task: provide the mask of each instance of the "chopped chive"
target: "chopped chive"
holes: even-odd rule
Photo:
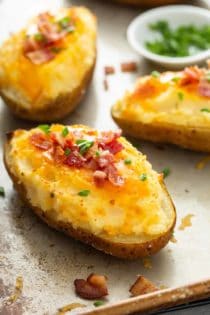
[[[168,175],[169,177],[169,175],[171,172],[170,168],[167,167],[163,169],[162,174],[163,172],[163,176],[165,179]]]
[[[34,36],[34,38],[35,40],[40,42],[45,40],[45,36],[41,33],[36,33]]]
[[[147,179],[147,175],[143,173],[143,175],[142,173],[139,177],[141,181],[146,181]]]
[[[63,18],[58,21],[58,23],[62,29],[66,29],[69,25],[70,21],[70,17],[68,16],[67,16]]]
[[[83,155],[93,146],[94,142],[92,141],[87,140],[83,139],[84,140],[77,140],[76,143],[79,147],[80,154]]]
[[[3,187],[1,185],[0,188],[0,195],[1,197],[5,197],[5,191]]]
[[[157,78],[161,75],[160,74],[158,71],[152,71],[151,74],[152,77]]]
[[[98,151],[95,152],[96,157],[99,157],[100,156],[100,152]]]
[[[210,113],[210,109],[207,108],[203,108],[202,107],[201,112],[205,112]]]
[[[64,152],[65,155],[68,156],[70,155],[71,151],[69,148],[66,148]]]
[[[64,127],[62,131],[62,136],[65,137],[69,134],[69,131],[67,127]]]
[[[80,196],[84,196],[85,197],[89,195],[90,194],[90,190],[83,190],[79,192],[78,195]]]
[[[131,159],[128,159],[128,158],[124,160],[124,164],[128,165],[132,163]]]
[[[44,125],[39,125],[38,128],[42,130],[44,133],[49,134],[50,132],[50,125],[46,124],[42,124]]]
[[[173,77],[172,80],[173,82],[177,83],[180,79],[180,77]]]
[[[177,94],[180,101],[182,101],[184,98],[184,93],[179,91]]]
[[[105,304],[105,301],[97,300],[99,301],[96,301],[92,304],[96,307],[97,307],[101,306]]]

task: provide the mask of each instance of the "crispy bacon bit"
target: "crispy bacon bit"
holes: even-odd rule
[[[202,70],[195,66],[193,67],[189,67],[185,68],[183,72],[183,76],[179,82],[180,85],[183,86],[190,84],[194,84],[198,83],[200,79],[202,74]]]
[[[107,174],[109,180],[113,185],[118,186],[122,186],[124,183],[124,179],[119,175],[117,170],[114,164],[110,164],[105,170],[105,171]]]
[[[46,12],[41,14],[37,17],[37,22],[38,32],[39,33],[27,36],[23,44],[23,52],[26,57],[35,64],[39,65],[40,64],[47,62],[51,60],[56,56],[57,52],[61,50],[60,44],[62,39],[67,35],[72,26],[70,22],[66,24],[64,28],[60,27],[59,22],[55,21],[55,17]]]
[[[95,183],[97,184],[95,185],[102,186],[104,184],[105,180],[107,177],[107,176],[106,172],[98,170],[96,171],[95,171],[93,175]]]
[[[199,87],[198,85],[198,90],[199,94],[205,97],[209,98],[210,96],[210,84],[207,80],[203,79],[200,82]]]
[[[95,274],[92,274],[88,276],[87,280],[81,279],[77,279],[74,281],[75,289],[76,293],[82,298],[92,300],[104,297],[104,296],[108,295],[107,282],[107,280],[105,276],[103,276]]]
[[[106,66],[105,65],[104,70],[105,75],[110,75],[115,73],[115,68],[112,66]]]
[[[35,133],[31,136],[30,140],[33,145],[39,149],[44,150],[48,150],[52,148],[52,142],[48,139],[41,133]]]
[[[106,92],[109,88],[108,82],[107,79],[104,79],[103,83],[104,87],[104,89]]]
[[[153,283],[144,277],[143,276],[139,276],[135,282],[131,287],[129,291],[131,292],[132,296],[144,295],[145,294],[157,291],[158,289]]]
[[[60,164],[65,162],[66,156],[65,158],[64,150],[60,147],[62,146],[56,146],[54,150],[54,159],[56,163],[60,163]]]
[[[84,138],[84,134],[79,130],[74,132],[69,132],[68,136],[64,138],[62,136],[52,132],[48,134],[40,133],[31,134],[30,140],[33,145],[39,149],[45,151],[43,155],[48,159],[53,160],[57,163],[61,164],[62,163],[70,167],[80,168],[83,167],[93,171],[93,179],[97,186],[102,186],[106,180],[116,186],[122,186],[125,180],[119,175],[114,156],[124,148],[122,144],[118,140],[121,134],[121,131],[113,132],[110,131],[106,132],[101,132],[99,137],[96,137],[91,140],[91,147],[87,147],[87,150],[81,153],[81,141],[85,144],[89,142]]]
[[[73,166],[79,168],[83,167],[86,160],[86,159],[81,156],[77,151],[73,151],[67,158],[65,162],[68,166]]]
[[[46,49],[41,49],[34,51],[26,53],[27,57],[32,61],[33,61],[34,64],[39,65],[43,63],[47,62],[53,59],[55,55],[54,54],[49,48],[44,48]]]
[[[124,62],[126,63],[121,63],[121,71],[124,72],[136,72],[137,70],[137,63],[135,62]]]

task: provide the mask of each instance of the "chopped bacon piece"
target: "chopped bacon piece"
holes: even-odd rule
[[[107,79],[104,79],[103,83],[104,87],[104,89],[106,92],[109,88],[108,82]]]
[[[115,139],[119,138],[121,136],[122,132],[123,131],[119,130],[114,132],[112,131],[102,131],[101,133],[101,137],[99,141],[99,142],[108,143],[109,143]]]
[[[206,80],[201,80],[199,86],[198,85],[198,90],[199,94],[205,97],[206,97],[210,98],[210,83]]]
[[[91,274],[87,279],[88,280],[81,279],[77,279],[74,281],[75,289],[76,293],[82,298],[91,300],[101,298],[107,295],[108,295],[108,293],[106,277],[104,276],[99,275],[95,274]]]
[[[45,48],[41,49],[33,51],[26,53],[25,54],[26,57],[31,60],[34,64],[39,65],[47,62],[51,60],[55,57],[55,54],[48,48]]]
[[[30,140],[33,145],[39,149],[44,150],[44,151],[48,150],[52,148],[52,143],[49,138],[48,140],[42,133],[34,133],[30,138]]]
[[[105,75],[110,75],[115,73],[115,68],[112,66],[106,66],[105,65],[104,70]]]
[[[101,147],[102,146],[104,150],[109,150],[109,152],[111,152],[113,154],[117,154],[119,152],[123,150],[123,148],[124,148],[122,144],[115,139],[113,141],[109,143],[104,145],[103,147],[101,143]]]
[[[77,151],[74,151],[70,153],[70,154],[65,161],[65,163],[69,166],[73,166],[79,168],[83,167],[86,160],[86,159],[81,156]]]
[[[198,83],[200,79],[202,74],[202,70],[197,67],[193,66],[195,67],[189,67],[185,68],[183,72],[183,76],[179,82],[180,85],[182,86],[190,84]]]
[[[144,277],[143,276],[139,276],[135,282],[131,287],[129,291],[131,292],[132,296],[144,295],[145,294],[157,291],[158,289],[153,283]]]
[[[109,180],[113,185],[118,186],[122,186],[124,183],[124,179],[119,175],[117,170],[114,164],[110,164],[105,170],[105,171],[107,174]]]
[[[37,41],[32,37],[30,37],[28,36],[25,40],[23,44],[23,50],[24,54],[26,54],[30,52],[35,51],[40,49],[40,43]]]
[[[64,163],[65,159],[66,161],[66,155],[65,157],[64,150],[60,147],[62,146],[56,146],[54,150],[54,158],[55,162],[59,163],[61,163],[59,164]]]
[[[137,63],[135,62],[124,62],[126,63],[121,63],[121,71],[124,72],[136,72],[137,70]]]
[[[109,164],[113,164],[114,162],[113,155],[108,151],[103,151],[98,159],[98,164],[100,168],[104,168],[108,166]]]
[[[57,23],[53,23],[53,16],[46,12],[47,13],[43,13],[38,16],[38,23],[37,23],[40,33],[44,35],[48,42],[55,42],[63,38],[66,34],[66,32],[65,31],[61,32],[60,33],[58,25]]]
[[[107,176],[106,172],[98,170],[96,170],[93,175],[94,180],[96,184],[96,185],[100,186],[104,186],[103,185],[105,182],[105,178],[106,180]]]

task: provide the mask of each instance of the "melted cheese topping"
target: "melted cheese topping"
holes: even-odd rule
[[[143,77],[138,80],[133,90],[129,92],[127,92],[123,99],[117,102],[113,108],[114,116],[125,118],[132,121],[141,121],[145,123],[172,123],[176,125],[180,125],[184,124],[188,126],[194,126],[195,124],[198,126],[209,126],[210,120],[210,114],[207,112],[202,112],[201,109],[206,108],[210,109],[210,98],[200,95],[198,91],[198,84],[192,84],[184,86],[180,86],[178,82],[175,82],[171,79],[181,77],[181,72],[164,72],[157,78],[150,76]]]
[[[1,48],[0,55],[0,87],[3,93],[13,99],[18,98],[20,102],[26,109],[32,106],[36,108],[41,108],[46,102],[57,97],[61,94],[69,93],[79,86],[85,75],[92,66],[95,60],[96,50],[95,46],[96,38],[96,20],[92,13],[87,9],[83,7],[73,7],[69,9],[60,9],[56,16],[66,16],[73,17],[75,21],[75,30],[67,35],[63,40],[65,49],[59,52],[54,59],[46,63],[40,65],[36,65],[26,58],[22,52],[23,46],[23,41],[28,31],[30,31],[36,19],[30,22],[27,28],[12,36],[5,42]]]
[[[115,186],[108,181],[106,181],[103,187],[96,186],[93,179],[93,170],[83,168],[79,169],[58,164],[45,157],[44,152],[39,150],[32,145],[28,138],[35,132],[40,131],[39,129],[32,129],[31,131],[17,130],[11,142],[11,148],[8,159],[12,172],[26,188],[28,198],[33,206],[39,207],[44,211],[49,212],[56,220],[64,222],[70,222],[75,228],[79,227],[90,231],[95,234],[108,238],[116,237],[118,240],[126,236],[133,241],[140,236],[146,239],[149,237],[160,235],[170,228],[171,220],[171,215],[164,211],[164,207],[168,207],[164,200],[165,196],[160,181],[160,177],[152,168],[150,164],[146,161],[146,157],[140,153],[122,137],[118,140],[123,144],[124,149],[116,155],[117,168],[119,172],[125,179],[124,185],[120,187]],[[54,132],[61,132],[64,126],[60,125],[53,125],[50,129]],[[90,194],[85,197],[77,195],[82,190],[90,190]],[[74,126],[71,128],[81,128],[85,134],[90,129],[84,126]],[[143,181],[139,179],[141,174],[147,174],[147,180]],[[131,159],[132,163],[127,166],[124,162],[125,159]]]

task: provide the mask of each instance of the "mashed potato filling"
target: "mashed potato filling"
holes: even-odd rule
[[[68,222],[72,224],[74,228],[81,228],[91,231],[93,234],[109,238],[117,237],[118,239],[129,236],[133,236],[132,241],[136,239],[140,236],[145,240],[149,236],[158,236],[165,232],[170,227],[171,221],[170,215],[163,208],[168,206],[165,202],[164,192],[161,185],[161,176],[154,171],[144,155],[139,152],[128,142],[123,137],[119,137],[119,142],[124,148],[114,155],[114,162],[119,173],[123,180],[123,185],[115,185],[107,179],[102,186],[96,184],[94,180],[92,169],[83,167],[76,167],[58,163],[47,155],[45,151],[37,149],[30,141],[30,137],[40,131],[39,127],[30,131],[16,130],[11,141],[11,148],[8,159],[13,175],[18,178],[19,182],[23,184],[26,190],[27,196],[32,206],[40,208],[45,212],[50,213],[57,221]],[[87,138],[91,133],[91,139],[100,136],[99,132],[84,126],[73,126],[68,128],[69,133],[74,132],[78,132]],[[64,126],[60,125],[52,125],[50,131],[58,137],[62,137]],[[88,190],[89,194],[80,193]]]

